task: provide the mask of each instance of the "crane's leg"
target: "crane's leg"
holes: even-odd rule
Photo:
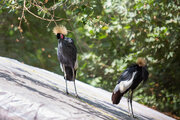
[[[76,96],[77,98],[78,96],[76,88],[75,79],[74,81],[74,85]]]
[[[128,108],[129,116],[130,114],[130,110],[129,105],[130,95],[129,97],[130,91],[128,91],[128,99],[127,97]]]
[[[74,69],[72,67],[73,77],[74,82],[75,80]]]
[[[66,94],[70,94],[68,93],[67,84],[67,80],[65,80],[66,82]]]
[[[78,97],[77,90],[76,89],[75,78],[74,69],[72,69],[73,74],[74,86],[76,97]]]
[[[130,98],[130,103],[131,107],[132,117],[134,118],[133,110],[132,105],[132,100],[133,94],[133,90],[132,90]]]
[[[66,94],[70,94],[68,93],[68,89],[66,77],[66,73],[64,64],[63,63],[62,67],[63,65],[64,77],[66,84]]]

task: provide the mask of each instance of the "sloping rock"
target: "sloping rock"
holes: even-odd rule
[[[62,76],[56,74],[45,70],[27,65],[19,62],[15,60],[3,57],[0,57],[0,120],[65,120],[92,120],[92,119],[96,120],[107,119],[105,120],[120,119],[132,119],[128,116],[127,107],[127,101],[124,97],[119,105],[113,105],[111,102],[111,93],[101,89],[93,87],[87,84],[81,82],[77,80],[76,82],[78,94],[79,94],[80,98],[74,98],[74,89],[73,82],[69,82],[68,85],[69,91],[71,95],[65,95],[65,82]],[[173,120],[173,118],[167,116],[159,112],[146,107],[138,103],[133,101],[133,106],[135,114],[138,118],[144,120],[148,119],[153,120],[155,119],[160,120]]]

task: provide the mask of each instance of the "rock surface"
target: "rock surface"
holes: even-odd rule
[[[99,88],[94,87],[76,80],[76,84],[78,93],[81,98],[74,98],[74,89],[73,82],[68,82],[68,86],[70,95],[65,95],[65,82],[62,76],[56,74],[45,70],[27,65],[19,62],[15,60],[3,57],[0,57],[0,120],[93,120],[110,120],[117,119],[123,120],[128,119],[126,120],[133,119],[128,116],[127,103],[126,97],[122,99],[119,105],[113,105],[111,102],[111,93]],[[172,118],[138,103],[133,101],[133,106],[135,115],[138,119],[143,120],[174,120]]]

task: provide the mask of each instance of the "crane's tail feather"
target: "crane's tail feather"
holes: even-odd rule
[[[71,67],[65,67],[65,72],[66,76],[65,79],[71,81],[75,80],[76,74],[76,69],[74,72],[74,79],[73,76],[73,72]]]
[[[121,91],[118,91],[114,93],[113,91],[112,96],[112,103],[114,104],[118,104],[120,101],[123,95],[124,94],[119,92]]]

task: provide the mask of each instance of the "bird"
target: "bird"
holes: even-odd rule
[[[76,72],[78,68],[77,51],[77,49],[74,43],[74,40],[70,38],[66,37],[66,36],[68,32],[65,26],[59,25],[58,25],[53,28],[53,32],[56,36],[58,40],[58,45],[57,54],[58,60],[60,64],[60,67],[63,73],[64,73],[64,77],[66,84],[66,93],[69,94],[68,90],[67,81],[72,81],[74,82],[74,86],[76,97],[78,97],[77,91],[76,88],[75,80],[76,76]]]
[[[134,117],[132,105],[132,101],[133,93],[134,89],[143,81],[144,84],[147,81],[149,74],[146,63],[146,60],[143,58],[141,57],[136,60],[136,63],[135,63],[131,65],[125,70],[123,72],[120,76],[118,80],[117,84],[114,89],[112,95],[111,99],[113,104],[119,104],[120,101],[123,95],[128,92],[128,99],[127,97],[128,109],[129,115],[132,117]],[[131,112],[130,114],[129,101],[130,103],[131,108]],[[130,93],[131,91],[131,95]]]

